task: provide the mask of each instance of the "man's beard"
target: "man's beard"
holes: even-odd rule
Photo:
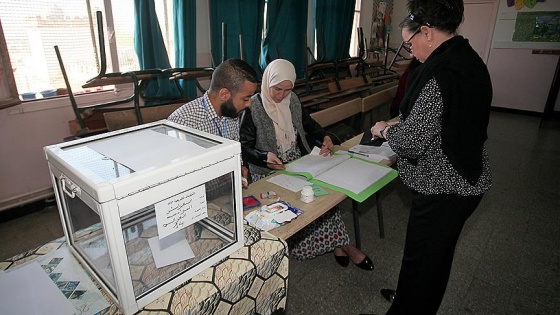
[[[236,118],[240,115],[239,114],[234,106],[231,97],[230,99],[222,104],[221,103],[221,108],[220,106],[222,116],[232,118]]]

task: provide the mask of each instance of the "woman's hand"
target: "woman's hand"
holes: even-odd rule
[[[381,134],[381,132],[386,130],[391,125],[389,124],[385,121],[378,121],[371,129],[372,136],[375,138],[384,138],[384,135]]]
[[[282,161],[272,152],[268,152],[267,155],[267,161],[266,159],[267,166],[268,168],[276,170],[284,170],[285,168]]]
[[[324,156],[328,156],[333,154],[333,149],[334,145],[330,137],[329,136],[325,136],[323,140],[322,145],[320,151],[320,155]]]

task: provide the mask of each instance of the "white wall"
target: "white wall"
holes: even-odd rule
[[[515,7],[507,7],[507,0],[500,0],[500,4],[493,39],[493,43],[488,62],[488,67],[491,75],[494,88],[493,106],[542,113],[544,108],[559,57],[558,55],[533,54],[531,48],[549,48],[560,49],[560,43],[520,43],[511,41],[515,25],[515,20],[510,19],[518,14]],[[518,12],[543,11],[560,11],[560,0],[540,2],[532,9],[523,8]],[[560,98],[556,101],[555,110],[560,111]]]
[[[558,60],[559,55],[544,55],[532,54],[532,50],[523,48],[526,44],[510,43],[514,25],[511,20],[501,20],[510,17],[518,11],[513,7],[507,7],[507,0],[500,0],[497,22],[494,30],[493,41],[493,46],[490,52],[487,64],[492,79],[494,91],[493,106],[498,107],[542,113],[546,102]],[[394,0],[393,15],[393,27],[390,38],[392,47],[398,47],[401,39],[398,24],[407,15],[406,1]],[[553,10],[560,11],[560,0],[550,1],[537,3],[533,10]],[[560,49],[560,43],[554,43],[552,47],[550,44],[542,46],[544,47]],[[555,111],[560,111],[560,98],[558,98],[555,107]],[[520,48],[498,48],[516,45]],[[538,48],[540,44],[530,43]],[[526,7],[520,11],[529,11]]]
[[[68,97],[30,101],[18,105],[0,110],[0,146],[2,150],[0,157],[0,211],[19,204],[43,198],[52,194],[52,184],[50,180],[47,161],[43,152],[43,147],[49,145],[63,142],[65,138],[72,136],[68,122],[75,119]],[[100,92],[87,96],[82,95],[77,97],[77,103],[81,105],[93,104],[107,100],[113,100],[130,92],[129,88],[123,87],[120,92],[120,96],[116,96],[113,92]]]

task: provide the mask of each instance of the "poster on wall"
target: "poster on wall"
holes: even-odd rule
[[[380,49],[384,48],[387,34],[391,32],[391,19],[393,8],[393,0],[374,0],[373,3],[370,44],[369,42],[369,46],[371,50]]]
[[[542,11],[540,12],[521,12],[517,14],[517,16],[514,33],[511,41],[524,42],[560,42],[560,11]]]
[[[0,109],[11,106],[16,105],[21,103],[18,94],[9,57],[2,27],[0,22]]]

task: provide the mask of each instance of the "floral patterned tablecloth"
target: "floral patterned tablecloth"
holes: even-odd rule
[[[244,246],[225,259],[202,272],[184,284],[165,294],[144,308],[139,314],[153,315],[158,314],[274,314],[283,313],[286,303],[288,280],[288,249],[285,241],[270,234],[245,225],[244,230]],[[0,261],[0,270],[6,270],[28,262],[59,249],[65,243],[64,238],[60,238],[30,251],[22,253],[4,261]],[[110,307],[104,310],[99,314],[121,314],[116,306],[112,302]],[[101,290],[106,299],[111,302],[108,296]]]

